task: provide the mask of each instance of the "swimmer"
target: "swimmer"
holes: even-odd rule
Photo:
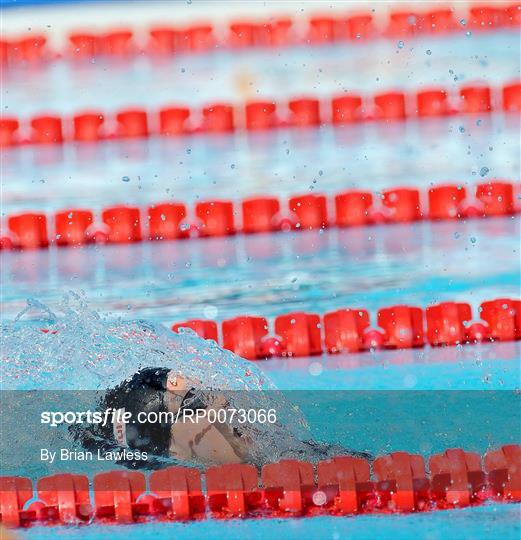
[[[171,422],[121,423],[121,419],[114,418],[112,425],[93,425],[88,428],[75,429],[75,438],[88,450],[112,450],[125,448],[132,451],[147,452],[147,461],[123,460],[122,464],[132,468],[144,467],[159,468],[175,463],[187,463],[205,466],[228,463],[251,463],[260,467],[266,462],[284,458],[298,458],[318,461],[338,455],[352,455],[371,459],[367,453],[347,450],[340,446],[312,441],[302,441],[295,437],[287,426],[240,424],[232,422],[210,422],[208,418],[203,417],[197,421]],[[131,418],[136,418],[139,413],[173,413],[162,418],[173,418],[178,412],[203,410],[210,407],[217,410],[229,408],[234,396],[227,396],[221,391],[211,391],[201,388],[200,381],[188,378],[170,368],[144,368],[107,392],[100,401],[100,410],[109,409],[131,413]]]

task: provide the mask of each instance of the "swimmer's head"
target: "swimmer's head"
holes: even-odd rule
[[[128,448],[129,450],[145,452],[154,456],[168,456],[170,443],[170,430],[171,424],[164,421],[159,421],[160,418],[166,419],[167,415],[160,414],[169,412],[167,392],[169,383],[170,370],[166,368],[145,368],[135,374],[112,389],[108,390],[100,402],[98,410],[103,412],[109,408],[118,412],[110,416],[107,425],[95,424],[85,429],[74,429],[74,436],[86,449],[97,449],[108,450],[116,448]],[[138,422],[138,413],[143,420],[149,418],[149,413],[159,420]],[[130,413],[130,419],[127,423],[122,421],[122,413]]]

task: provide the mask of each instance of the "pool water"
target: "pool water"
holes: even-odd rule
[[[379,308],[402,303],[424,307],[447,300],[470,302],[476,319],[481,301],[503,297],[520,297],[520,216],[501,218],[369,227],[194,240],[1,253],[1,306],[7,341],[15,317],[32,297],[66,320],[58,305],[65,293],[79,294],[87,307],[73,307],[82,344],[88,343],[88,330],[97,313],[104,322],[141,319],[163,327],[190,318],[223,320],[240,315],[274,316],[296,310],[322,314],[343,307],[366,308],[374,316]],[[376,192],[391,186],[413,186],[425,190],[433,184],[449,181],[469,187],[499,177],[515,182],[520,170],[518,118],[499,114],[459,116],[393,125],[367,124],[339,129],[282,130],[252,135],[204,136],[93,144],[12,148],[5,150],[2,163],[2,215],[33,208],[47,212],[70,207],[102,208],[118,202],[143,205],[173,199],[191,204],[197,200],[229,197],[236,201],[256,193],[283,196],[310,191],[331,194],[356,186]],[[109,111],[135,103],[153,110],[174,101],[196,106],[223,99],[235,102],[266,96],[282,99],[304,93],[327,97],[348,89],[371,94],[394,87],[412,90],[435,84],[453,88],[477,79],[498,87],[519,75],[518,35],[507,33],[416,40],[400,45],[384,41],[358,47],[291,48],[273,56],[258,50],[233,55],[226,52],[153,63],[145,58],[115,66],[100,62],[80,67],[61,61],[31,72],[14,71],[5,79],[1,96],[7,112],[25,117],[43,110],[67,114],[91,107]],[[521,342],[416,350],[389,351],[271,360],[254,363],[305,415],[313,438],[379,454],[402,450],[427,456],[453,446],[482,453],[503,444],[521,442],[519,415]],[[58,537],[99,539],[108,537],[175,538],[397,538],[519,538],[520,505],[488,504],[479,507],[421,514],[180,523],[153,523],[131,526],[35,527],[18,534],[31,539]],[[30,367],[3,357],[2,390],[91,389],[110,386],[142,366],[138,348],[129,348],[123,365],[116,371],[93,370],[70,344],[64,349],[51,340],[37,342],[43,359],[54,355],[56,373],[32,378]],[[46,307],[36,307],[23,316],[16,326],[29,329],[49,324]],[[41,476],[43,471],[20,460],[19,475]],[[29,331],[21,349],[32,345]]]

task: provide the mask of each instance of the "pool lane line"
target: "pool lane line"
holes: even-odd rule
[[[9,147],[31,144],[62,144],[67,141],[87,143],[118,139],[140,139],[152,136],[173,137],[202,134],[224,134],[242,130],[250,132],[280,128],[308,129],[329,123],[338,127],[370,121],[387,122],[402,122],[411,118],[424,119],[448,117],[457,114],[486,114],[500,110],[510,114],[519,114],[521,110],[521,82],[517,80],[505,84],[500,88],[493,88],[483,83],[462,85],[455,93],[443,87],[437,86],[425,87],[414,93],[393,90],[370,96],[363,96],[357,93],[344,93],[327,100],[319,99],[313,96],[298,96],[281,103],[260,98],[240,105],[224,102],[216,102],[197,110],[182,105],[170,106],[155,112],[150,112],[143,108],[135,107],[108,114],[103,113],[103,104],[88,111],[79,112],[71,117],[50,114],[36,115],[29,119],[21,120],[14,114],[3,115],[0,121],[0,147]]]
[[[292,231],[324,230],[330,227],[346,228],[375,225],[412,223],[424,221],[459,220],[513,216],[521,210],[520,184],[497,180],[490,181],[476,185],[472,194],[461,184],[449,184],[434,186],[422,193],[419,189],[401,187],[385,189],[374,194],[370,191],[352,190],[341,192],[330,198],[318,193],[290,196],[285,211],[279,199],[273,196],[262,196],[246,198],[240,202],[240,208],[230,200],[217,199],[197,202],[189,215],[186,204],[179,202],[163,202],[149,205],[145,210],[137,206],[121,205],[108,207],[102,210],[101,219],[90,209],[70,208],[55,212],[49,219],[45,213],[36,211],[24,212],[8,215],[5,228],[0,229],[0,250],[27,250],[51,247],[77,247],[89,244],[126,244],[145,241],[159,241],[231,236],[238,234],[274,233]],[[242,220],[239,226],[236,217],[240,212]]]
[[[375,17],[372,10],[359,10],[355,12],[317,13],[308,18],[276,15],[269,18],[243,17],[224,24],[194,21],[185,25],[176,26],[167,22],[152,27],[145,31],[137,31],[121,23],[98,30],[84,28],[80,31],[71,30],[67,37],[67,45],[60,50],[52,49],[47,41],[51,33],[34,29],[29,33],[3,38],[0,50],[0,60],[4,66],[22,67],[51,62],[61,59],[95,61],[105,57],[128,62],[137,57],[148,56],[152,59],[194,54],[199,55],[222,50],[234,52],[255,49],[273,50],[280,54],[286,48],[298,46],[321,46],[339,44],[350,44],[356,48],[380,39],[387,39],[402,43],[416,38],[452,36],[458,34],[467,35],[505,31],[518,31],[521,27],[521,9],[518,3],[491,3],[469,6],[468,10],[461,8],[457,3],[452,6],[434,7],[426,11],[403,8],[391,9],[386,16]]]
[[[232,464],[210,467],[202,475],[198,469],[174,466],[151,472],[147,477],[142,472],[117,470],[95,474],[93,478],[93,498],[90,491],[89,478],[84,475],[64,473],[37,479],[35,491],[31,479],[24,477],[0,477],[0,501],[1,523],[10,528],[46,525],[129,524],[150,521],[186,521],[208,519],[309,517],[323,515],[337,516],[377,514],[399,514],[468,507],[490,502],[521,502],[521,445],[509,444],[487,452],[484,456],[457,447],[429,457],[427,471],[423,456],[399,451],[376,458],[372,463],[362,457],[340,456],[316,463],[287,459],[263,465],[260,476],[253,464]]]

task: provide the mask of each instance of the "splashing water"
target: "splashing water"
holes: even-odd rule
[[[277,420],[275,424],[254,424],[240,427],[255,444],[252,454],[252,462],[258,463],[283,457],[302,457],[313,453],[313,448],[301,443],[311,437],[306,421],[299,409],[284,398],[261,370],[254,365],[221,348],[213,340],[204,340],[188,329],[177,334],[157,325],[144,321],[109,320],[90,309],[82,296],[71,292],[66,295],[58,307],[61,314],[57,314],[47,306],[33,299],[29,300],[25,309],[11,322],[3,324],[1,338],[2,388],[10,390],[104,390],[114,386],[144,367],[166,367],[176,370],[185,377],[199,381],[209,404],[216,391],[225,394],[231,407],[277,409]],[[35,310],[39,311],[36,318],[26,319]]]

